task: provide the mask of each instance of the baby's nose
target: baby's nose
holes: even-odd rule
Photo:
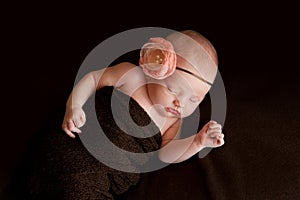
[[[182,105],[181,102],[177,99],[176,98],[173,102],[176,107],[182,107],[180,108],[184,107],[183,103]]]

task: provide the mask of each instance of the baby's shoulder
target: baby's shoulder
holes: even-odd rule
[[[136,66],[136,65],[130,62],[122,62],[120,63],[119,63],[115,66],[120,66],[124,68],[132,68]]]
[[[132,71],[133,71],[139,75],[143,75],[144,77],[144,74],[141,68],[141,67],[138,66],[132,63],[128,62],[122,62],[120,63],[115,65],[108,68],[110,69],[116,73],[117,73],[123,76],[124,75],[129,72]]]
[[[140,67],[129,62],[123,62],[119,64],[114,67],[119,68],[115,71],[118,71],[119,75],[120,75],[119,82],[125,84],[123,83],[132,82],[138,82],[143,81],[145,80],[145,76],[143,71]]]
[[[143,71],[140,67],[128,62],[124,62],[119,64],[118,65],[119,72],[122,74],[119,80],[116,85],[116,87],[124,91],[126,91],[126,93],[132,93],[128,91],[132,91],[135,90],[138,88],[146,84],[146,81],[145,76]]]

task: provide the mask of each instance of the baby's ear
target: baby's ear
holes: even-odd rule
[[[206,95],[206,94],[203,95],[198,97],[199,104],[205,99]]]
[[[203,95],[201,99],[201,103],[206,97],[207,93]]]

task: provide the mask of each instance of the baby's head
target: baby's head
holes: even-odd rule
[[[191,30],[185,30],[180,32],[176,32],[166,37],[167,40],[171,42],[177,55],[177,67],[182,68],[191,72],[197,76],[204,81],[206,81],[211,84],[213,83],[217,72],[218,61],[217,54],[215,49],[209,40],[199,33],[195,31]]]
[[[185,30],[185,31],[173,33],[166,37],[166,40],[170,42],[172,45],[176,54],[176,67],[172,74],[166,78],[160,80],[153,78],[148,79],[148,84],[147,86],[149,97],[153,103],[162,115],[170,117],[176,117],[181,118],[186,117],[193,113],[209,91],[216,76],[218,63],[217,54],[215,49],[208,39],[207,39],[199,33],[191,30]]]
[[[218,63],[218,60],[217,53],[214,47],[210,41],[205,37],[201,34],[195,31],[191,30],[186,30],[179,32],[182,33],[188,36],[193,39],[200,44],[203,49],[208,53],[212,60],[216,65],[217,67]],[[168,36],[170,38],[172,34]]]

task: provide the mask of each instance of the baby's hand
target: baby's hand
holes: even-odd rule
[[[196,138],[198,144],[203,147],[219,147],[223,145],[224,143],[224,135],[222,132],[222,126],[216,122],[212,120],[211,120],[197,133]]]
[[[82,108],[80,107],[76,107],[72,109],[67,109],[65,114],[62,126],[62,128],[70,137],[75,138],[75,135],[71,132],[81,133],[81,131],[79,128],[83,126],[85,123],[86,119],[85,114]]]

